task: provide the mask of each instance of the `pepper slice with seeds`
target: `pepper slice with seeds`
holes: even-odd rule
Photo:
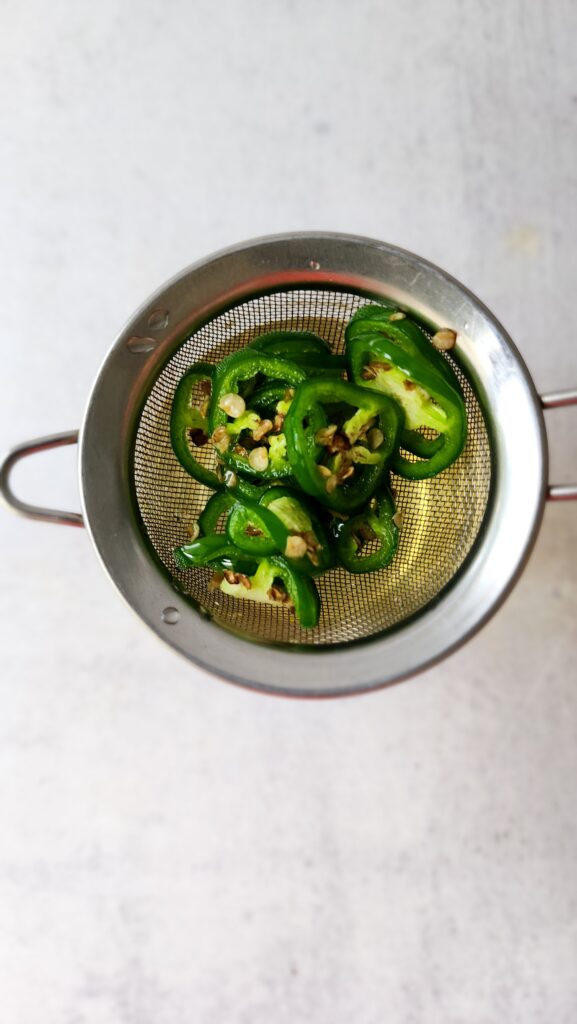
[[[403,419],[402,411],[396,402],[384,395],[361,388],[341,380],[315,379],[306,381],[298,387],[284,423],[290,465],[300,487],[322,504],[342,512],[352,512],[362,507],[376,490],[397,447]],[[344,438],[343,450],[337,450],[335,454],[317,440],[320,432],[332,425],[332,414],[338,409],[341,422],[336,424],[338,434]],[[381,431],[384,439],[377,449],[371,450],[367,441],[367,432],[375,427]]]
[[[210,431],[206,411],[202,407],[208,405],[208,398],[212,389],[215,371],[215,366],[200,362],[190,368],[180,381],[176,390],[172,406],[170,426],[171,442],[174,453],[181,465],[189,475],[204,485],[213,489],[218,489],[223,485],[217,474],[201,463],[193,452],[194,448],[200,448],[208,443]],[[193,403],[193,394],[198,385],[205,385],[197,404]]]
[[[398,547],[399,530],[395,519],[396,513],[395,504],[389,491],[385,489],[378,499],[373,499],[375,507],[370,507],[343,522],[333,520],[332,528],[336,543],[336,552],[340,564],[352,573],[372,572],[386,567],[392,559]]]
[[[265,507],[279,519],[288,532],[290,541],[301,540],[301,545],[292,544],[296,554],[291,556],[287,552],[286,544],[284,553],[294,567],[309,575],[319,575],[334,565],[334,555],[329,537],[321,521],[304,497],[290,488],[275,486],[265,491],[260,500],[260,505]]]
[[[318,575],[335,563],[329,538],[319,519],[299,495],[287,488],[275,486],[265,490],[258,505],[250,501],[237,499],[229,514],[226,524],[226,533],[231,543],[248,555],[263,557],[274,554],[282,555],[296,571],[310,575]]]
[[[248,577],[249,587],[241,580],[231,583],[224,577],[219,584],[220,590],[227,595],[267,604],[294,608],[295,617],[303,628],[314,628],[318,622],[320,611],[320,602],[317,590],[311,578],[296,572],[285,558],[275,555],[261,560],[255,572]]]
[[[291,472],[287,457],[283,431],[275,432],[273,423],[272,430],[262,431],[263,420],[259,413],[251,407],[251,396],[267,384],[279,384],[287,388],[295,388],[306,379],[304,373],[296,364],[265,352],[247,349],[225,358],[219,365],[216,371],[210,410],[209,421],[212,438],[222,460],[231,469],[250,478],[257,478],[264,483],[279,478],[286,478]],[[235,394],[243,398],[245,408],[239,416],[230,416],[228,411]]]
[[[440,375],[450,387],[459,390],[458,380],[449,362],[441,355],[422,328],[408,314],[403,314],[400,321],[398,307],[389,304],[381,305],[370,304],[359,309],[348,323],[345,332],[347,355],[350,343],[364,336],[380,335],[388,340],[389,344],[394,345],[398,351],[411,359],[424,359],[430,370]]]
[[[239,550],[256,557],[261,557],[283,552],[286,546],[288,535],[288,531],[279,519],[267,508],[244,501],[237,501],[229,514],[226,525],[226,532],[229,539]]]
[[[437,474],[454,462],[462,452],[466,439],[466,412],[458,381],[450,365],[433,346],[419,327],[406,317],[401,320],[392,320],[389,307],[366,306],[357,312],[347,327],[345,334],[350,374],[355,383],[365,388],[378,391],[395,399],[404,410],[405,422],[401,437],[401,448],[418,457],[420,461],[411,460],[398,452],[391,467],[402,476],[413,479],[423,479]],[[432,437],[424,436],[423,429],[436,434]]]

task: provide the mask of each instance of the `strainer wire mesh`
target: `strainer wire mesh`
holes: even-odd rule
[[[192,529],[211,492],[188,476],[172,453],[169,428],[170,411],[176,385],[189,367],[199,360],[218,363],[223,357],[244,347],[251,339],[270,330],[310,330],[324,338],[336,354],[344,351],[344,328],[356,310],[372,300],[362,295],[323,288],[271,292],[251,298],[215,317],[185,341],[161,371],[146,400],[137,429],[134,452],[134,484],[143,527],[159,559],[186,593],[217,623],[248,637],[275,644],[324,645],[359,640],[384,632],[424,609],[449,584],[467,557],[479,533],[488,502],[491,479],[491,453],[483,415],[471,385],[454,361],[450,360],[462,386],[468,417],[468,442],[459,460],[431,480],[412,481],[391,477],[402,519],[398,552],[389,567],[374,573],[352,574],[337,567],[316,580],[321,600],[321,617],[315,630],[302,629],[289,609],[233,598],[209,586],[212,573],[204,569],[177,570],[173,558],[173,548],[189,541]],[[209,446],[194,449],[195,456],[214,468],[214,455]]]

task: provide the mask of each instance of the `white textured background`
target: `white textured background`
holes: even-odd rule
[[[549,507],[535,553],[518,587],[495,619],[461,653],[409,683],[369,697],[321,704],[277,701],[217,683],[164,648],[129,612],[107,582],[84,533],[16,520],[1,510],[0,857],[0,1019],[7,1024],[435,1024],[573,1024],[577,1017],[577,506]],[[540,391],[576,384],[577,80],[574,45],[577,10],[569,0],[501,3],[229,0],[147,2],[2,0],[0,42],[1,446],[78,425],[97,366],[126,317],[166,277],[213,250],[264,233],[311,228],[350,231],[396,242],[439,263],[475,290],[504,322],[524,354]],[[14,475],[23,495],[77,508],[73,452],[39,457]],[[577,477],[575,412],[549,414],[555,478]]]

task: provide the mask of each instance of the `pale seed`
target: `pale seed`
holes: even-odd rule
[[[318,465],[318,470],[321,475],[326,478],[329,478],[332,474],[331,475],[331,470],[327,467],[323,465]]]
[[[382,371],[387,372],[391,370],[391,364],[384,362],[373,362],[364,367],[361,373],[361,379],[370,380],[376,378],[378,371]]]
[[[263,536],[263,531],[257,527],[249,523],[244,530],[245,535],[251,537],[258,537]]]
[[[288,537],[285,548],[285,556],[289,558],[302,558],[307,552],[307,545],[305,540],[301,536],[293,535]]]
[[[438,350],[445,351],[452,349],[455,345],[457,336],[453,330],[449,329],[442,329],[434,334],[432,338],[432,343]]]
[[[331,474],[326,481],[326,489],[327,493],[332,493],[338,485],[338,480],[337,475]]]
[[[250,465],[256,472],[262,472],[266,470],[268,466],[269,458],[267,448],[262,446],[252,450],[249,454],[248,459]]]
[[[227,450],[230,442],[229,436],[225,426],[221,425],[215,429],[211,437],[211,441],[219,451],[223,452]]]
[[[321,546],[315,535],[312,531],[306,531],[301,535],[306,545],[306,552],[307,556],[313,565],[317,566],[321,563],[317,552],[320,550]]]
[[[237,573],[232,570],[224,570],[224,577],[229,584],[240,584],[247,589],[251,589],[251,583],[249,578],[245,575],[241,573]]]
[[[268,419],[262,419],[256,429],[252,432],[252,436],[255,441],[258,441],[264,438],[266,434],[270,432],[273,428],[273,423]]]
[[[199,536],[200,532],[200,528],[198,522],[193,522],[187,529],[187,535],[190,539],[192,541],[196,540]]]
[[[376,372],[371,365],[367,365],[362,369],[361,374],[361,378],[364,380],[370,380],[376,378]]]
[[[388,318],[390,322],[398,321],[402,320],[406,318],[406,314],[401,311],[397,311],[393,313]]]
[[[402,526],[403,518],[403,513],[401,510],[397,510],[392,518],[393,523],[399,528]]]
[[[232,418],[236,419],[242,415],[245,412],[246,406],[244,399],[239,394],[231,393],[227,393],[221,397],[219,404],[219,408]]]
[[[337,424],[332,424],[327,427],[320,428],[316,433],[314,439],[316,443],[323,446],[327,446],[332,442],[337,430]]]
[[[379,448],[384,441],[384,435],[382,431],[378,428],[372,428],[367,435],[367,439],[369,446],[371,450],[375,450]]]

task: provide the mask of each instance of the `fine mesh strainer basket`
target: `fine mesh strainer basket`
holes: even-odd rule
[[[8,484],[9,471],[17,459],[43,448],[77,441],[76,432],[24,444],[7,456],[1,472],[2,493],[14,508],[33,517],[86,525],[111,579],[139,615],[170,644],[210,671],[245,685],[286,694],[331,695],[361,691],[403,678],[446,654],[480,626],[505,597],[524,565],[540,522],[545,499],[576,497],[575,487],[547,487],[547,451],[541,407],[577,402],[575,392],[539,398],[518,352],[502,328],[474,296],[445,273],[420,258],[386,244],[350,236],[301,234],[258,240],[221,253],[185,271],[151,298],[128,324],[106,358],[91,395],[80,437],[83,516],[32,508],[16,499]],[[462,455],[448,470],[427,481],[393,480],[402,517],[399,550],[390,565],[379,572],[353,575],[335,568],[317,580],[322,612],[316,629],[302,629],[289,610],[232,598],[209,587],[210,570],[177,571],[171,552],[185,542],[210,492],[187,475],[172,453],[169,432],[170,409],[176,386],[185,371],[197,360],[216,362],[269,330],[310,330],[322,336],[336,352],[342,351],[344,328],[358,307],[387,298],[416,315],[425,328],[452,327],[458,343],[449,357],[461,383],[468,413],[468,442]],[[213,458],[208,449],[197,449],[208,462]]]

